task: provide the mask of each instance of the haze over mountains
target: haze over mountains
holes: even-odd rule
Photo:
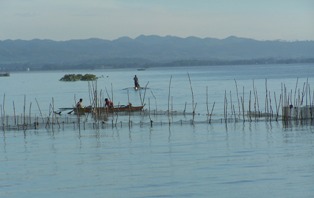
[[[250,39],[231,36],[225,39],[204,38],[192,37],[183,38],[172,36],[167,36],[163,37],[154,35],[148,36],[142,35],[134,39],[125,36],[115,40],[92,39],[60,41],[46,40],[8,40],[0,41],[0,70],[9,70],[9,71],[30,69],[34,70],[59,69],[79,69],[115,67],[136,67],[171,66],[184,65],[188,66],[199,65],[242,64],[288,63],[295,62],[314,62],[314,41],[261,41]]]

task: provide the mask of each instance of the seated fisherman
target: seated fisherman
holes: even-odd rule
[[[81,97],[80,100],[77,102],[76,107],[77,108],[83,108],[83,102],[82,104],[83,100]]]
[[[105,98],[105,107],[112,108],[114,107],[112,106],[114,106],[112,101],[107,98]]]

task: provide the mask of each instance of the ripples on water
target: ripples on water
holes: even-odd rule
[[[236,123],[225,126],[224,124],[171,126],[164,125],[151,128],[138,126],[128,129],[115,128],[103,130],[74,130],[70,128],[52,131],[40,130],[1,132],[1,175],[0,179],[1,197],[84,197],[88,196],[99,197],[247,197],[307,197],[313,196],[313,147],[314,134],[312,125],[294,126],[283,128],[282,123],[272,122],[253,122],[249,123]]]
[[[135,124],[130,127],[124,126],[109,126],[95,130],[88,128],[80,130],[72,124],[59,128],[51,129],[0,131],[0,197],[138,197],[289,197],[314,197],[313,183],[314,173],[314,136],[313,123],[290,123],[286,126],[281,122],[253,121],[226,123],[222,122],[189,124],[161,124],[147,125]],[[68,106],[74,103],[73,94],[80,98],[87,90],[86,83],[64,84],[54,80],[60,78],[62,73],[58,72],[45,76],[35,73],[28,77],[35,79],[34,76],[48,80],[37,86],[23,74],[17,74],[21,80],[13,84],[11,88],[4,87],[6,96],[6,111],[10,112],[13,97],[17,106],[23,106],[23,95],[28,92],[27,101],[33,100],[36,96],[43,110],[48,106],[53,96],[56,104]],[[223,99],[225,90],[234,90],[234,79],[238,79],[239,87],[246,84],[252,85],[252,78],[256,79],[257,90],[264,90],[266,71],[262,68],[257,72],[245,66],[243,74],[235,70],[216,68],[202,68],[190,72],[198,106],[204,106],[205,85],[211,85],[210,92],[215,94],[210,102]],[[157,107],[167,109],[167,103],[162,98],[167,98],[169,79],[162,70],[148,71],[139,74],[140,82],[150,81],[150,88],[159,99]],[[280,90],[280,82],[285,81],[293,90],[296,80],[295,71],[302,71],[298,77],[309,78],[309,82],[313,83],[313,67],[300,67],[287,67],[288,75],[274,71],[269,77],[270,89]],[[178,71],[171,69],[170,73],[174,72],[172,92],[175,100],[182,105],[173,107],[182,109],[186,100],[190,100],[190,89],[184,69]],[[114,84],[115,98],[127,98],[125,90],[126,85],[119,81]],[[123,78],[132,77],[133,72],[113,72],[109,74],[115,77],[122,75]],[[110,89],[110,80],[103,79],[102,83],[106,82],[107,88]],[[130,92],[130,97],[134,99],[138,97]],[[24,83],[24,89],[18,87]],[[176,99],[184,97],[189,99]]]

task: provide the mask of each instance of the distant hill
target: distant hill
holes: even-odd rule
[[[232,64],[270,63],[283,62],[287,63],[294,62],[314,62],[314,41],[295,41],[291,42],[275,40],[276,41],[261,41],[250,39],[231,36],[225,39],[204,38],[192,37],[183,38],[172,36],[167,36],[163,37],[154,35],[148,36],[142,35],[134,39],[125,36],[115,40],[92,39],[60,41],[46,40],[6,40],[0,41],[0,70],[23,70],[27,68],[36,69],[61,69],[84,68],[125,67],[167,66],[176,65],[191,65]]]

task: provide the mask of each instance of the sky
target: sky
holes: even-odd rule
[[[21,39],[26,40],[39,39],[63,40],[97,38],[111,40],[126,36],[131,38],[135,38],[141,35],[177,36],[182,38],[193,36],[204,38],[216,38],[221,39],[231,36],[250,38],[258,40],[284,40],[288,41],[305,40],[314,40],[314,0],[0,0],[0,40],[13,39]]]

